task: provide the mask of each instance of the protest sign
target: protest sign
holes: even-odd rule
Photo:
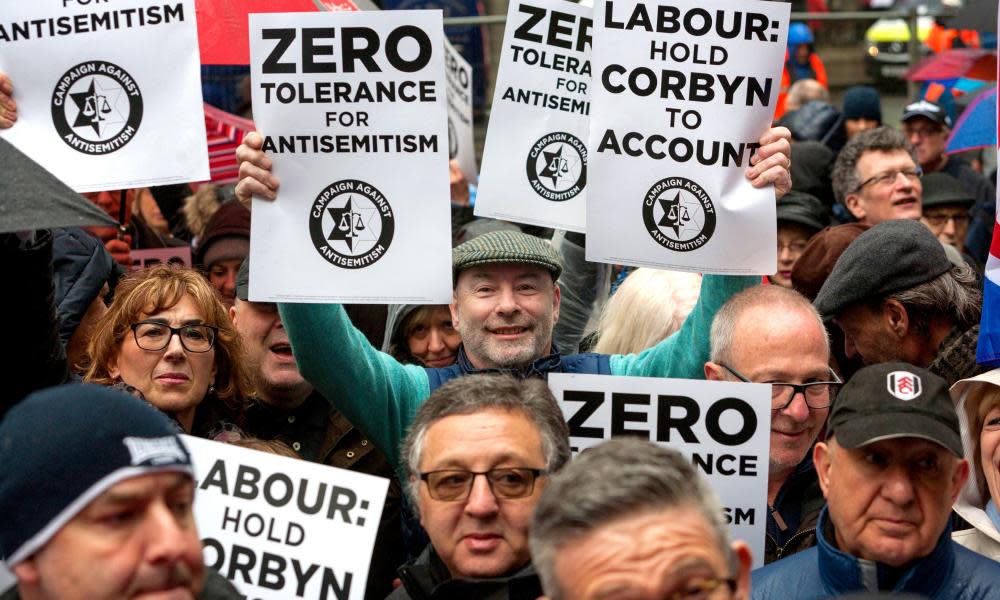
[[[205,180],[209,174],[200,80],[194,0],[116,0],[98,3],[76,0],[47,0],[32,2],[6,2],[0,22],[0,71],[7,73],[15,84],[19,118],[17,125],[0,133],[4,138],[79,193]]]
[[[582,232],[585,228],[587,184],[589,179],[587,142],[591,70],[590,55],[592,20],[591,9],[560,0],[515,0],[510,3],[475,208],[476,215]]]
[[[451,301],[451,265],[447,117],[441,12],[431,10],[250,15],[252,93],[256,125],[264,135],[264,150],[273,161],[273,173],[282,181],[277,202],[254,200],[251,243],[250,299],[260,301],[441,304]]]
[[[368,570],[388,486],[387,479],[183,435],[191,455],[197,482],[194,510],[206,565],[228,578],[246,597],[257,600],[286,600],[294,597],[309,600],[361,600],[364,596]]]
[[[763,564],[766,523],[768,463],[770,431],[770,386],[757,384],[639,377],[622,377],[594,375],[549,374],[548,382],[569,424],[571,449],[577,453],[616,436],[637,436],[677,450],[684,454],[707,479],[717,494],[724,508],[724,518],[729,525],[734,539],[742,539],[751,546],[756,567]]]
[[[129,255],[132,261],[131,270],[136,270],[160,264],[170,264],[181,265],[190,267],[192,265],[191,258],[191,248],[188,246],[175,246],[175,247],[140,249],[134,249],[130,251]]]
[[[460,169],[469,182],[474,183],[478,182],[478,172],[475,153],[472,106],[473,82],[473,73],[471,65],[460,55],[446,38],[445,43],[445,59],[447,91],[449,157],[457,162]]]
[[[774,188],[754,189],[744,175],[761,135],[768,129],[777,97],[785,51],[789,3],[750,0],[618,0],[614,2],[602,0],[594,5],[594,83],[589,144],[590,153],[587,223],[587,259],[592,261],[711,273],[772,274],[776,267],[776,222]]]

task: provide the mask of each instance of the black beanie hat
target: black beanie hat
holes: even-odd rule
[[[72,384],[42,390],[30,395],[11,409],[0,424],[0,510],[4,523],[0,530],[0,555],[11,567],[30,557],[49,542],[54,535],[93,500],[121,481],[146,474],[173,471],[193,476],[190,458],[178,435],[177,430],[163,413],[143,401],[122,392],[96,385]]]
[[[873,120],[882,123],[881,101],[879,93],[874,87],[860,85],[849,88],[845,93],[843,101],[843,109],[842,114],[845,119],[864,119]]]

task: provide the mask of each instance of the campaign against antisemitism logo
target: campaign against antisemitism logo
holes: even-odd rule
[[[922,392],[922,383],[920,377],[912,373],[905,371],[895,371],[887,374],[887,388],[890,394],[899,399],[905,401],[909,401],[919,397]]]
[[[716,213],[711,199],[703,188],[689,179],[678,177],[667,177],[654,184],[647,193],[642,208],[644,223],[647,231],[656,242],[667,249],[684,252],[695,250],[703,246],[712,238],[716,225]]]
[[[143,113],[143,103],[141,93],[135,79],[122,68],[109,62],[95,60],[77,64],[58,79],[52,97],[52,116],[56,130],[65,143],[76,150],[91,155],[109,154],[118,150],[134,138],[139,127]]]
[[[586,186],[586,170],[587,152],[586,145],[573,135],[563,132],[554,132],[541,137],[532,147],[528,154],[526,167],[528,180],[534,191],[547,200],[558,201],[566,201],[578,195]]]
[[[363,268],[371,265],[384,256],[390,245],[394,234],[394,217],[388,201],[380,191],[368,183],[358,180],[348,179],[332,183],[322,190],[310,208],[310,233],[314,245],[321,256],[335,266],[352,269]]]

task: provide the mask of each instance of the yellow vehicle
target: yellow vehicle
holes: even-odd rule
[[[897,80],[910,68],[908,44],[910,37],[910,31],[906,20],[902,18],[882,18],[874,22],[865,33],[866,49],[865,61],[867,74],[876,81]],[[917,7],[918,14],[917,37],[921,44],[921,56],[925,56],[931,52],[925,43],[930,33],[934,19],[928,12],[939,13],[947,6],[953,6],[954,2],[938,0],[899,0],[890,7],[895,10],[907,11],[913,6]]]

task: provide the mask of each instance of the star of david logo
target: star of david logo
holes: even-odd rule
[[[372,222],[377,212],[372,208],[360,208],[355,210],[353,206],[353,197],[349,196],[347,202],[343,208],[330,207],[328,211],[334,222],[334,227],[327,239],[331,241],[344,241],[353,253],[355,241],[376,241],[372,228]]]
[[[124,118],[116,108],[117,100],[122,91],[120,87],[114,86],[107,88],[100,85],[98,78],[94,77],[85,91],[69,94],[79,111],[73,124],[73,128],[84,127],[91,127],[97,136],[102,136],[102,130],[113,124],[124,122]]]
[[[539,175],[539,178],[547,177],[552,179],[552,187],[556,187],[561,176],[568,172],[567,160],[562,157],[563,147],[560,143],[558,151],[554,152],[542,152],[545,159],[545,166]]]
[[[667,198],[663,197],[659,198],[660,205],[663,210],[663,215],[657,224],[661,227],[671,228],[677,238],[686,237],[687,230],[691,230],[697,233],[700,227],[696,220],[696,210],[690,206],[682,199],[681,192],[677,191],[673,198]]]

